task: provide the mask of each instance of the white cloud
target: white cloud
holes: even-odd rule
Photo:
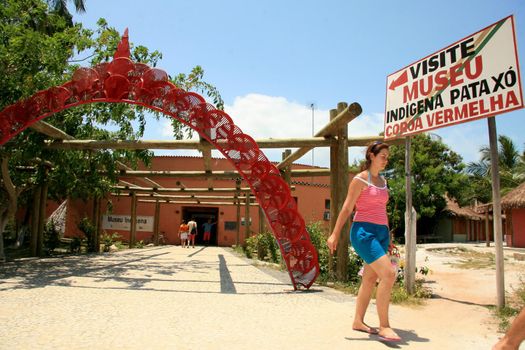
[[[461,155],[464,163],[475,162],[479,161],[480,155],[479,151],[481,147],[489,145],[488,131],[486,119],[482,119],[462,124],[456,125],[433,131],[432,132],[442,137],[442,141],[452,150]]]
[[[290,101],[283,97],[270,96],[261,94],[252,93],[243,96],[236,97],[231,105],[225,105],[225,112],[229,114],[235,124],[245,133],[255,139],[266,138],[307,138],[312,136],[312,110],[310,105]],[[376,135],[383,130],[383,113],[377,113],[370,115],[361,115],[348,125],[349,136],[365,136]],[[162,119],[152,129],[152,134],[145,135],[144,139],[172,139],[172,130],[170,121]],[[323,128],[329,121],[329,110],[314,108],[313,115],[314,123],[314,134]],[[314,165],[328,167],[330,163],[329,147],[314,149]],[[154,152],[159,155],[183,155],[200,156],[200,152],[187,150],[173,151],[160,150]],[[265,155],[272,161],[281,161],[283,149],[264,149]],[[353,147],[349,149],[350,163],[355,159],[362,159],[364,151],[362,147]],[[312,151],[311,151],[296,162],[312,165]],[[220,157],[219,151],[213,151],[212,156]],[[195,133],[193,138],[198,138]]]
[[[291,101],[284,98],[252,93],[244,96],[237,97],[232,105],[226,105],[225,110],[239,127],[247,134],[255,138],[306,138],[312,136],[312,110],[310,106]],[[376,135],[383,130],[383,114],[374,114],[372,115],[361,115],[349,124],[349,136],[363,136]],[[314,135],[329,122],[329,110],[314,109]],[[314,149],[314,165],[329,167],[329,147]],[[271,161],[279,161],[283,150],[265,149],[264,152]],[[350,160],[362,158],[363,148],[349,148]],[[305,164],[312,164],[312,153],[310,151],[296,162]]]

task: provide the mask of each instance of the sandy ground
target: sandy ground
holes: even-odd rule
[[[230,249],[212,247],[189,249],[167,246],[114,253],[39,260],[30,259],[0,265],[0,349],[282,349],[375,349],[396,348],[425,349],[490,349],[500,335],[487,305],[495,303],[495,278],[490,270],[475,272],[456,269],[446,264],[450,259],[437,252],[419,248],[417,257],[433,271],[426,279],[437,295],[423,306],[411,307],[395,305],[391,307],[391,323],[404,340],[396,344],[384,344],[376,337],[351,330],[352,315],[355,308],[355,297],[327,288],[314,285],[309,291],[293,292],[286,272],[254,266],[253,262],[239,256]],[[377,316],[373,303],[366,319],[371,325],[377,324]]]

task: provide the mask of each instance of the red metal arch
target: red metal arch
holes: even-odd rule
[[[141,63],[131,62],[127,32],[127,28],[111,63],[100,63],[92,68],[80,68],[74,72],[72,80],[62,85],[38,92],[29,98],[9,106],[0,112],[0,145],[4,144],[13,137],[32,124],[62,110],[84,104],[98,102],[116,102],[140,105],[167,114],[190,127],[215,146],[233,165],[248,183],[264,212],[282,253],[295,289],[300,285],[309,289],[319,274],[318,256],[306,230],[304,221],[291,194],[289,187],[281,177],[278,170],[259,149],[255,141],[234,124],[229,115],[209,104],[198,94],[185,91],[170,83],[166,72]]]

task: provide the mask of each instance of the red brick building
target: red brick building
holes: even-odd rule
[[[200,230],[196,241],[198,245],[202,240],[202,224],[210,218],[215,223],[211,237],[211,244],[222,246],[230,246],[237,243],[238,235],[241,243],[245,235],[245,204],[240,205],[241,226],[238,231],[237,218],[237,205],[227,205],[226,202],[233,202],[233,199],[215,200],[199,199],[207,204],[186,203],[192,199],[175,198],[168,203],[165,199],[160,201],[159,233],[163,235],[166,244],[179,244],[178,229],[183,219],[188,220],[194,216]],[[329,219],[330,197],[329,176],[292,177],[292,196],[297,200],[298,208],[306,223],[322,221],[328,229]],[[109,213],[107,204],[103,200],[101,209],[103,214],[102,228],[108,233],[118,233],[124,242],[130,239],[130,222],[132,201],[130,196],[109,195],[113,207]],[[189,171],[205,171],[202,157],[164,156],[157,156],[152,159],[151,168],[140,167],[140,170]],[[152,197],[141,197],[147,194],[138,197],[136,212],[138,221],[136,236],[137,241],[151,242],[153,237],[155,210],[155,202]],[[214,180],[186,178],[148,177],[165,188],[185,188],[189,189],[202,188],[236,188],[235,178]],[[77,226],[79,221],[84,217],[93,218],[93,203],[77,200],[68,202],[65,232],[67,237],[81,234]],[[259,206],[253,205],[249,208],[250,234],[259,233]],[[212,158],[210,166],[213,171],[234,171],[233,167],[227,159]],[[234,193],[193,192],[185,190],[168,195],[233,197]],[[124,177],[120,180],[142,187],[153,187],[141,178]],[[294,164],[291,169],[311,169],[316,167]],[[241,187],[247,187],[246,182],[242,181]],[[48,207],[49,211],[57,206],[52,205]],[[213,201],[220,203],[215,205]]]

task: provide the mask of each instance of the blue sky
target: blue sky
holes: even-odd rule
[[[205,69],[205,80],[215,85],[225,99],[226,111],[243,131],[255,138],[309,137],[312,133],[312,110],[309,105],[314,104],[314,131],[318,130],[327,123],[329,110],[336,107],[338,102],[359,102],[363,109],[363,114],[349,125],[349,135],[376,135],[383,130],[387,76],[392,73],[483,28],[511,14],[515,16],[518,55],[522,60],[525,55],[525,6],[522,0],[404,1],[356,1],[268,0],[264,1],[238,0],[173,1],[169,0],[86,0],[86,14],[74,14],[74,20],[95,29],[97,19],[103,17],[120,32],[129,27],[130,41],[162,52],[163,58],[158,66],[172,75],[189,72],[196,64]],[[478,148],[488,144],[487,121],[483,119],[432,131],[455,151],[462,155],[465,162],[478,161]],[[511,137],[519,150],[523,150],[525,139],[525,109],[500,115],[496,118],[498,133]],[[171,139],[166,122],[151,123],[147,125],[144,139]],[[314,165],[329,166],[328,149],[315,149]],[[280,160],[282,150],[264,150],[270,160]],[[363,157],[363,148],[351,148],[350,160]],[[299,163],[312,164],[312,157],[311,152],[300,159]]]

